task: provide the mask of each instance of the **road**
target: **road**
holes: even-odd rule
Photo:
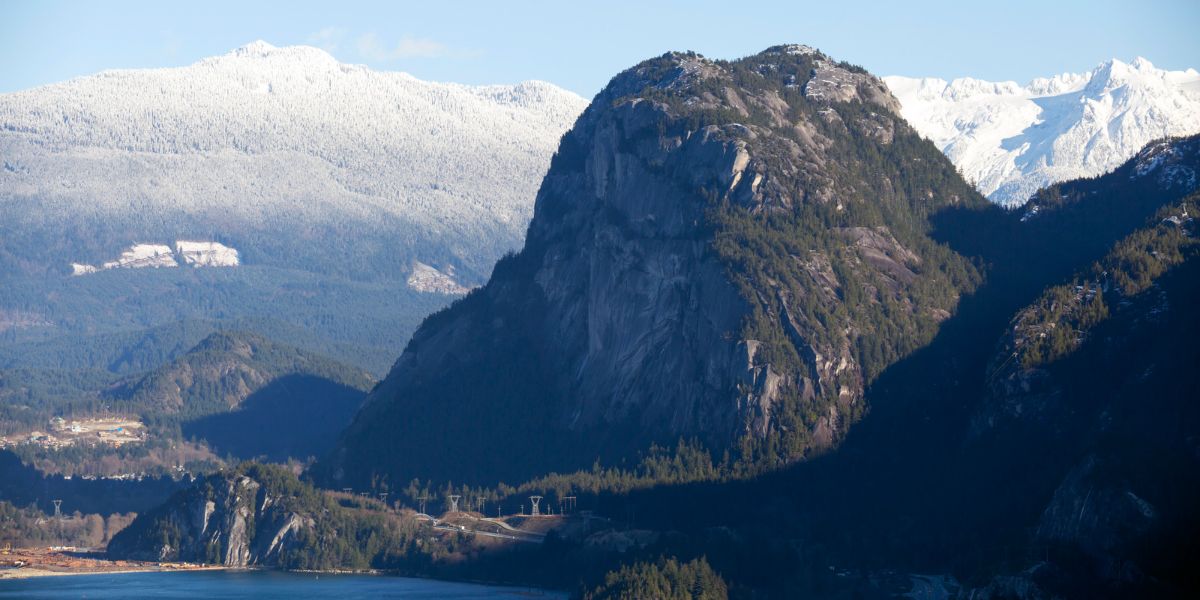
[[[542,543],[546,535],[515,528],[500,520],[488,518],[475,519],[479,522],[488,522],[513,533],[511,534],[485,531],[477,529],[465,528],[455,525],[448,525],[433,516],[422,513],[416,513],[415,518],[429,520],[435,529],[443,531],[462,532],[470,532],[475,534],[493,538],[533,543]]]

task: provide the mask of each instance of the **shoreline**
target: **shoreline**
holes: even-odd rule
[[[422,576],[389,570],[374,569],[358,570],[335,569],[329,570],[312,570],[302,569],[294,570],[252,566],[248,567],[233,567],[217,565],[166,566],[152,563],[141,566],[124,566],[112,569],[99,568],[53,569],[35,566],[27,566],[11,568],[0,568],[0,584],[6,582],[51,577],[109,575],[148,573],[180,573],[204,571],[226,571],[243,572],[274,571],[285,573],[317,575],[393,577],[499,588],[507,588],[515,590],[532,591],[532,596],[543,597],[559,594],[568,594],[568,590],[532,586],[511,582]]]
[[[4,550],[0,555],[0,581],[46,577],[161,572],[174,572],[229,569],[225,566],[182,562],[123,560],[114,560],[94,551],[69,548],[19,548]]]
[[[12,568],[0,568],[0,590],[5,582],[37,579],[51,577],[117,575],[151,573],[182,573],[202,571],[258,572],[267,571],[296,574],[342,576],[396,577],[405,579],[488,587],[494,589],[506,589],[518,596],[539,597],[568,597],[569,591],[551,588],[535,587],[508,582],[418,576],[377,569],[359,570],[292,570],[261,567],[230,567],[218,565],[170,566],[150,564],[143,567],[122,567],[109,570],[103,569],[56,570],[29,566]]]
[[[59,570],[36,567],[21,567],[0,569],[0,581],[17,580],[46,577],[126,574],[141,573],[165,573],[205,571],[242,570],[255,570],[212,565],[181,568],[171,568],[158,566],[134,567],[125,567],[114,569],[93,569]]]
[[[101,554],[82,555],[71,551],[66,552],[56,549],[24,548],[10,551],[0,557],[0,564],[7,563],[12,566],[0,566],[0,582],[50,577],[152,573],[169,573],[207,571],[231,571],[238,572],[267,571],[311,575],[392,577],[519,589],[536,589],[544,594],[567,593],[551,587],[532,586],[527,583],[494,579],[462,578],[415,573],[401,569],[286,569],[275,567],[251,566],[242,567],[180,562],[162,562],[119,560],[108,559]]]

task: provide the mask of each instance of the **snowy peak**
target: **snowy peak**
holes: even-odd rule
[[[228,56],[265,56],[273,51],[278,50],[276,46],[270,44],[260,39],[249,43],[232,51]]]
[[[1144,57],[1138,57],[1128,63],[1112,58],[1086,73],[1067,73],[1034,80],[1023,86],[1014,82],[991,82],[965,77],[950,82],[932,78],[887,77],[883,78],[902,105],[904,117],[952,159],[962,172],[995,202],[1010,206],[1022,205],[1038,188],[1055,182],[1105,173],[1121,164],[1154,139],[1200,133],[1200,75],[1193,69],[1174,71],[1160,70]]]
[[[1088,91],[1095,94],[1110,92],[1126,85],[1150,84],[1153,79],[1165,79],[1166,71],[1159,71],[1153,67],[1152,63],[1144,58],[1139,57],[1130,63],[1125,63],[1115,58],[1105,62],[1091,72],[1087,85]]]
[[[262,40],[258,40],[235,49],[223,55],[200,60],[198,64],[228,64],[239,63],[243,64],[266,61],[286,61],[294,63],[307,63],[314,66],[327,67],[341,65],[334,57],[324,50],[316,47],[308,46],[299,46],[277,47]]]
[[[1112,89],[1127,84],[1129,80],[1136,72],[1131,66],[1118,59],[1114,58],[1100,64],[1097,68],[1093,70],[1089,79],[1088,86],[1094,89]]]

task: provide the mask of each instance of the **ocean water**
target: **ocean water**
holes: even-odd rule
[[[533,589],[500,587],[386,576],[355,575],[303,574],[268,571],[193,571],[44,577],[0,581],[0,599],[120,599],[133,598],[222,600],[227,599],[270,599],[287,600],[381,598],[470,600],[492,598],[564,600],[567,594]]]

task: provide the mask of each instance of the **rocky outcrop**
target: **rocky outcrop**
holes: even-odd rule
[[[597,456],[617,460],[659,443],[694,437],[715,450],[739,446],[786,461],[835,444],[863,410],[863,389],[884,366],[930,337],[969,281],[952,281],[947,269],[971,270],[967,263],[937,247],[925,236],[924,215],[957,201],[982,203],[946,160],[896,116],[896,103],[876,78],[803,46],[780,46],[735,62],[713,61],[691,53],[669,53],[616,76],[564,138],[542,185],[523,251],[499,261],[488,284],[425,322],[320,472],[332,482],[361,484],[421,476],[491,480],[525,476],[545,469],[586,466]],[[523,452],[519,466],[503,456]],[[876,338],[865,351],[862,337]]]
[[[139,518],[129,529],[114,537],[108,548],[110,556],[140,560],[197,562],[236,567],[277,565],[281,552],[295,546],[302,532],[313,527],[313,519],[290,510],[277,501],[279,492],[269,489],[248,475],[214,476],[178,494],[165,504]]]
[[[1152,504],[1138,495],[1127,482],[1114,481],[1108,477],[1100,459],[1093,455],[1087,457],[1067,475],[1043,513],[1036,530],[1035,542],[1045,545],[1066,545],[1078,549],[1099,563],[1099,570],[1104,579],[1114,581],[1135,581],[1143,576],[1131,562],[1121,560],[1120,556],[1129,542],[1146,534],[1157,522],[1158,512]]]
[[[894,115],[900,114],[901,106],[882,81],[860,69],[837,64],[826,58],[821,58],[816,61],[812,77],[804,87],[804,95],[811,99],[827,102],[845,102],[858,101],[881,106]]]

